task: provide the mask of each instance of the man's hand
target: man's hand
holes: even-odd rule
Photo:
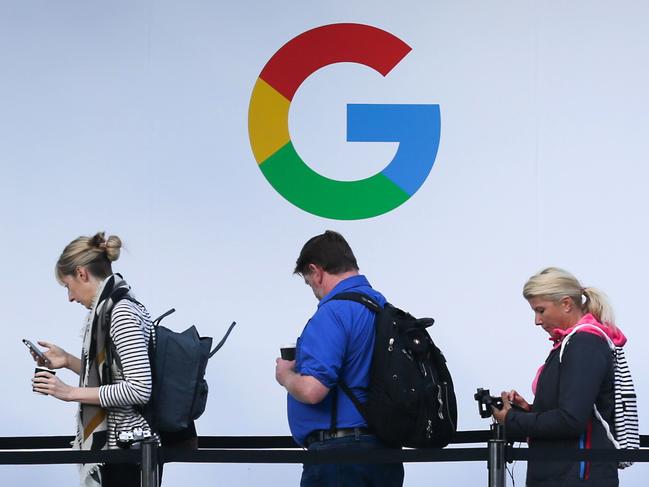
[[[279,384],[285,387],[289,376],[296,373],[294,371],[295,364],[295,360],[291,361],[280,359],[282,358],[276,358],[276,379]]]
[[[298,401],[307,404],[316,404],[320,402],[325,398],[329,391],[319,380],[314,377],[307,375],[302,375],[294,371],[295,361],[289,361],[278,358],[276,360],[276,379],[279,384],[286,388],[287,392]]]

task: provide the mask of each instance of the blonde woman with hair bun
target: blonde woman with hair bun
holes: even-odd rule
[[[81,450],[118,449],[118,433],[131,432],[136,428],[151,431],[149,425],[138,409],[149,401],[152,388],[151,371],[148,354],[149,339],[154,335],[152,320],[145,307],[137,301],[130,287],[120,274],[113,273],[112,263],[119,259],[122,243],[121,239],[114,235],[106,238],[104,231],[94,235],[78,237],[65,247],[56,264],[55,273],[57,281],[66,288],[68,300],[80,304],[89,311],[84,324],[82,351],[78,357],[47,341],[38,341],[40,345],[46,348],[45,355],[49,361],[48,366],[53,369],[66,368],[79,375],[79,386],[65,384],[59,377],[46,372],[38,372],[33,379],[34,390],[60,400],[78,402],[77,431],[74,447]],[[119,464],[86,464],[80,466],[81,485],[85,487],[140,487],[140,474],[138,464]]]
[[[502,393],[504,408],[493,412],[495,420],[505,424],[508,437],[527,439],[530,448],[614,449],[615,445],[609,439],[603,422],[596,417],[594,406],[608,426],[614,430],[615,397],[614,392],[614,363],[607,337],[619,348],[626,343],[626,338],[615,324],[613,311],[605,295],[596,288],[585,287],[570,273],[560,268],[549,267],[530,277],[523,287],[523,295],[534,312],[534,324],[542,329],[551,342],[551,350],[544,364],[540,367],[532,384],[534,400],[531,405],[515,390]],[[542,462],[528,461],[526,486],[531,487],[568,487],[575,486],[618,487],[617,462]],[[562,351],[563,340],[567,341]]]

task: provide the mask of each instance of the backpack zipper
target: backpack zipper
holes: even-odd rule
[[[442,398],[442,385],[446,384],[447,383],[443,383],[438,386],[438,390],[437,399],[439,404],[438,413],[438,417],[442,420],[444,420],[444,415],[443,410],[444,406],[444,402]]]

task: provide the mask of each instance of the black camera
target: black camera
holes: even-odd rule
[[[492,406],[499,410],[503,408],[503,402],[501,397],[491,396],[489,389],[478,388],[476,394],[475,392],[474,398],[478,403],[479,414],[483,418],[489,418],[492,414]]]

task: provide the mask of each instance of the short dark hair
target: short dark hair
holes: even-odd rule
[[[313,237],[306,242],[301,251],[296,263],[294,274],[307,275],[309,264],[314,264],[320,266],[327,272],[331,274],[340,274],[347,271],[358,270],[358,266],[357,261],[349,245],[342,235],[334,231],[328,230],[324,233]]]

